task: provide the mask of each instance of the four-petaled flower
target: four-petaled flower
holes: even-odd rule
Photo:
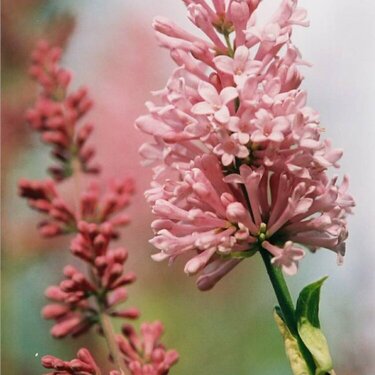
[[[227,87],[222,90],[219,94],[214,86],[209,83],[203,81],[199,83],[198,91],[199,95],[205,100],[195,104],[191,109],[194,114],[201,115],[213,115],[214,119],[220,123],[224,124],[228,122],[230,118],[230,112],[227,106],[227,104],[233,100],[238,97],[238,93],[235,87]]]
[[[253,75],[258,73],[262,66],[262,62],[257,60],[249,59],[249,49],[245,46],[239,46],[235,51],[233,58],[224,55],[218,56],[213,60],[218,70],[233,76],[234,82],[238,85],[242,85],[249,76]]]

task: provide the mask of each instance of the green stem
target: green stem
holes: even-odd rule
[[[223,34],[225,39],[226,45],[227,43],[228,52],[228,56],[233,58],[234,56],[234,50],[231,44],[231,43],[228,31],[225,31]]]
[[[125,364],[116,341],[115,333],[113,327],[111,319],[107,312],[105,303],[101,294],[95,294],[96,301],[98,308],[98,312],[97,312],[100,325],[101,328],[108,347],[109,353],[112,357],[113,361],[121,375],[131,375]],[[92,282],[101,290],[101,285],[96,275],[92,266],[88,266],[88,273]]]
[[[120,372],[121,375],[127,375],[130,373],[125,366],[124,361],[120,354],[118,346],[116,342],[115,336],[110,318],[105,312],[101,312],[99,315],[102,330],[108,346],[109,351],[117,368]]]
[[[271,264],[271,257],[269,253],[263,249],[259,249],[269,277],[277,298],[285,322],[292,335],[296,338],[302,355],[309,369],[311,375],[314,375],[316,367],[312,356],[304,344],[298,333],[297,324],[295,316],[295,311],[293,301],[284,277],[280,268],[276,267]]]
[[[111,319],[107,312],[105,310],[105,306],[100,297],[96,296],[96,300],[98,307],[98,316],[101,328],[109,350],[109,352],[118,370],[121,375],[131,375],[125,364],[117,344],[115,335]],[[79,162],[77,158],[74,157],[72,167],[72,175],[74,182],[75,194],[76,224],[81,220],[80,204],[81,182],[81,171]],[[100,288],[101,286],[92,266],[90,264],[88,268],[88,273],[92,282],[98,287]]]

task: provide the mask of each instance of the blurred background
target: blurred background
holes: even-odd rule
[[[17,181],[22,177],[35,179],[44,177],[49,152],[30,131],[23,121],[24,110],[35,100],[35,87],[25,74],[30,52],[40,36],[65,47],[64,65],[74,71],[74,85],[87,85],[95,104],[89,118],[96,126],[93,138],[106,179],[126,175],[136,177],[137,194],[128,212],[133,219],[121,240],[130,250],[129,268],[138,274],[138,282],[129,289],[129,304],[140,307],[145,320],[162,319],[166,327],[165,344],[180,351],[181,361],[170,373],[178,375],[204,374],[209,375],[290,375],[281,339],[272,319],[275,298],[259,257],[244,262],[211,291],[203,293],[196,290],[194,280],[184,276],[182,261],[172,266],[151,262],[149,245],[151,216],[142,193],[149,186],[151,175],[149,170],[141,167],[137,149],[145,139],[132,126],[136,117],[145,112],[144,102],[151,97],[149,92],[163,87],[173,67],[167,52],[158,48],[152,32],[151,23],[154,16],[163,15],[191,29],[182,1],[64,0],[2,0],[2,339],[2,375],[33,375],[43,373],[39,358],[47,353],[70,359],[81,345],[88,345],[102,357],[104,344],[93,335],[81,340],[55,341],[48,335],[50,324],[40,317],[40,310],[44,303],[43,291],[50,284],[60,282],[62,265],[69,261],[68,240],[41,240],[36,230],[38,218],[17,195]],[[311,28],[295,30],[294,41],[313,68],[305,69],[304,88],[308,91],[310,105],[321,113],[322,124],[335,146],[345,149],[341,171],[349,174],[357,206],[349,224],[350,234],[344,266],[337,267],[334,254],[325,250],[306,257],[297,276],[287,279],[295,296],[304,284],[330,274],[324,287],[321,305],[321,321],[331,346],[337,375],[375,375],[375,229],[375,207],[372,194],[375,188],[375,104],[375,41],[375,3],[371,0],[352,1],[304,0],[299,3],[309,11]],[[272,9],[276,0],[264,0],[265,9]]]

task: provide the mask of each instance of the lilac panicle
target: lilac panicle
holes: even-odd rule
[[[215,0],[212,7],[206,0],[185,0],[188,16],[194,25],[206,34],[206,38],[197,37],[164,18],[158,17],[153,24],[160,45],[168,49],[177,66],[164,89],[153,93],[155,100],[146,103],[149,113],[137,119],[136,126],[143,132],[152,136],[153,141],[142,146],[140,151],[146,162],[154,166],[154,180],[146,195],[156,217],[152,225],[155,235],[151,242],[160,252],[152,256],[157,261],[167,259],[171,262],[181,254],[191,254],[184,271],[188,274],[198,274],[197,286],[203,290],[209,289],[240,262],[260,249],[270,252],[273,262],[289,275],[296,274],[299,260],[305,255],[304,248],[313,252],[322,247],[336,252],[340,263],[345,253],[345,241],[348,235],[346,219],[355,203],[347,191],[349,179],[345,176],[342,182],[328,176],[327,172],[330,167],[338,168],[343,151],[333,148],[329,140],[323,140],[318,113],[307,105],[307,95],[300,87],[303,77],[298,67],[306,64],[291,39],[293,26],[309,26],[305,10],[298,6],[298,0],[283,0],[265,24],[258,22],[257,14],[262,5],[259,0]]]
[[[110,358],[117,370],[112,370],[109,375],[165,375],[178,359],[176,351],[165,351],[159,340],[161,333],[161,324],[145,324],[143,331],[145,352],[138,352],[138,361],[131,365],[128,359],[128,353],[121,350],[112,331],[111,318],[137,319],[141,313],[135,307],[122,307],[128,298],[127,287],[135,281],[136,277],[132,272],[124,273],[124,266],[129,254],[124,247],[111,247],[111,241],[118,238],[120,234],[119,227],[128,224],[130,218],[122,212],[128,206],[134,190],[134,181],[129,178],[111,181],[106,191],[102,193],[100,187],[100,170],[92,161],[96,149],[85,144],[94,128],[91,124],[81,125],[80,120],[88,112],[92,104],[85,89],[69,93],[70,73],[59,65],[62,50],[50,46],[45,42],[40,42],[33,54],[30,74],[39,84],[40,90],[35,106],[27,112],[27,119],[33,130],[40,132],[44,141],[52,146],[52,155],[59,161],[58,165],[50,168],[53,179],[38,181],[23,179],[19,182],[19,193],[21,197],[26,198],[31,208],[45,215],[45,219],[38,224],[41,236],[50,237],[65,234],[74,234],[70,247],[72,255],[84,262],[86,273],[71,265],[64,266],[64,278],[59,284],[48,287],[45,293],[50,302],[42,309],[43,318],[55,321],[50,331],[53,338],[75,337],[87,332],[92,326],[97,326],[98,332],[106,338],[110,353]],[[78,351],[76,360],[65,361],[50,355],[42,357],[42,365],[51,371],[47,375],[102,375],[101,371],[90,352],[84,348]],[[60,193],[59,183],[70,177],[75,178],[75,207]],[[80,173],[97,175],[84,191],[80,191]],[[119,335],[123,348],[128,339]]]
[[[46,41],[40,41],[32,54],[32,62],[29,72],[30,76],[39,84],[40,90],[37,101],[34,106],[27,111],[26,118],[32,129],[40,133],[43,141],[52,146],[52,155],[59,163],[49,168],[49,172],[55,180],[60,181],[68,177],[73,173],[74,165],[76,161],[84,173],[97,174],[100,170],[99,166],[92,161],[95,154],[95,149],[86,143],[93,130],[93,125],[88,123],[80,124],[82,119],[93,105],[84,87],[70,93],[69,88],[71,73],[59,65],[62,51],[59,47],[51,47]]]
[[[118,343],[120,350],[123,354],[128,367],[131,371],[133,375],[167,375],[171,367],[178,361],[179,355],[175,350],[166,350],[160,342],[160,338],[164,331],[164,328],[161,322],[156,321],[152,323],[143,323],[140,329],[141,335],[137,334],[131,325],[124,325],[122,330],[124,336],[118,336]]]

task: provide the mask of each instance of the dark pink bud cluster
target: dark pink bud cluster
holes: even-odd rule
[[[32,62],[29,71],[30,76],[38,82],[42,88],[44,96],[53,96],[59,89],[65,90],[68,86],[71,80],[71,74],[67,71],[59,66],[59,62],[61,58],[62,50],[58,47],[50,47],[46,41],[42,40],[37,45],[31,56],[31,60]]]
[[[69,335],[76,337],[90,329],[92,325],[97,322],[97,311],[91,307],[89,298],[95,289],[91,283],[85,278],[83,274],[76,270],[71,266],[66,266],[64,270],[65,275],[70,273],[71,277],[61,282],[59,286],[52,286],[48,287],[45,293],[46,297],[54,302],[47,305],[42,309],[42,314],[45,319],[54,319],[55,323],[51,330],[51,335],[56,338],[62,338]]]
[[[22,179],[19,183],[19,195],[22,197],[27,199],[30,207],[48,216],[49,217],[39,223],[39,230],[42,236],[47,237],[51,237],[62,234],[69,233],[75,228],[76,218],[74,213],[59,195],[53,180],[33,181]]]
[[[81,221],[78,225],[80,232],[72,242],[71,246],[73,254],[89,263],[91,274],[90,279],[70,264],[64,268],[65,279],[57,286],[51,286],[46,291],[46,296],[54,302],[47,305],[42,312],[44,318],[56,320],[51,332],[52,336],[59,338],[70,335],[77,336],[85,332],[93,325],[100,322],[100,314],[104,312],[111,316],[132,319],[138,318],[139,312],[136,308],[117,309],[118,305],[127,300],[127,292],[125,286],[134,282],[136,278],[134,272],[124,274],[124,264],[129,254],[124,248],[108,249],[109,242],[112,236],[111,224],[104,224],[100,227],[95,224],[89,224]]]
[[[98,224],[81,221],[78,224],[78,228],[79,232],[75,238],[71,241],[71,250],[74,255],[85,261],[91,263],[94,267],[97,257],[104,256],[108,248],[110,241],[114,235],[112,225],[108,223]]]
[[[86,142],[94,127],[88,124],[77,127],[78,121],[88,112],[92,104],[84,88],[72,93],[67,93],[71,75],[59,66],[61,50],[49,47],[47,43],[41,42],[33,55],[30,74],[41,85],[41,93],[35,105],[26,116],[32,128],[42,134],[42,140],[53,146],[52,155],[61,163],[49,169],[55,180],[33,181],[24,179],[19,182],[19,194],[28,200],[29,206],[47,216],[39,225],[40,233],[49,238],[61,234],[74,233],[70,248],[73,255],[85,263],[85,273],[72,265],[67,265],[63,270],[64,278],[59,284],[48,287],[44,295],[51,301],[42,310],[43,318],[55,321],[50,332],[54,338],[75,337],[87,332],[92,326],[97,326],[98,333],[106,338],[114,368],[109,375],[123,375],[129,372],[133,375],[164,375],[177,360],[177,353],[173,351],[166,352],[158,341],[162,331],[160,323],[142,326],[143,339],[136,349],[133,335],[128,344],[138,353],[129,363],[127,352],[120,350],[111,325],[111,318],[137,319],[140,315],[139,310],[133,307],[121,307],[128,297],[126,286],[133,283],[137,277],[132,272],[124,273],[124,265],[128,257],[128,251],[122,247],[111,248],[110,242],[120,236],[118,228],[128,223],[130,218],[122,212],[128,205],[134,190],[134,181],[128,178],[110,181],[108,189],[102,194],[99,178],[92,181],[84,191],[78,191],[79,172],[98,173],[100,169],[93,165],[91,161],[95,153],[94,148],[87,146]],[[44,367],[53,370],[46,375],[101,375],[102,373],[87,349],[82,349],[77,353],[77,358],[67,362],[52,356],[43,356],[42,363]],[[73,175],[76,179],[74,207],[63,198],[57,188],[58,182]],[[121,342],[122,349],[126,347],[127,338],[122,337]],[[133,330],[127,326],[126,332]]]
[[[139,336],[131,325],[124,325],[122,330],[125,337],[118,336],[118,344],[121,351],[124,354],[126,362],[133,375],[164,375],[168,374],[171,367],[178,361],[179,355],[175,350],[166,350],[160,342],[160,338],[164,331],[164,328],[161,322],[156,321],[152,323],[143,323],[141,326],[141,336]]]
[[[115,291],[119,288],[135,281],[135,274],[131,273],[123,275],[123,266],[128,256],[127,250],[121,247],[114,249],[108,249],[109,242],[113,233],[110,223],[105,223],[100,226],[93,224],[89,224],[85,222],[80,222],[78,227],[80,232],[72,242],[71,247],[73,254],[91,264],[96,274],[97,282],[101,284],[106,290]]]
[[[51,355],[47,355],[42,358],[42,364],[45,368],[53,370],[52,371],[44,375],[70,375],[68,374],[77,375],[100,375],[101,373],[94,359],[88,349],[82,347],[77,354],[77,358],[70,361],[64,361]]]
[[[34,106],[27,113],[26,118],[31,127],[42,134],[42,140],[52,146],[52,154],[60,164],[49,167],[49,171],[55,180],[60,181],[71,175],[74,168],[74,163],[77,163],[83,172],[94,174],[99,173],[99,166],[91,162],[95,154],[95,149],[85,144],[93,129],[92,124],[77,125],[78,121],[91,109],[92,102],[87,93],[87,89],[81,88],[74,92],[68,94],[67,91],[71,76],[69,72],[59,66],[61,50],[55,47],[51,47],[45,42],[40,42],[33,54],[30,75],[41,85],[41,92]]]
[[[86,191],[81,196],[81,218],[89,222],[104,223],[102,222],[110,223],[114,228],[120,226],[126,225],[129,221],[128,215],[122,213],[123,209],[129,205],[131,196],[134,192],[134,180],[127,178],[120,180],[114,180],[110,181],[107,191],[102,195],[98,184],[93,182]],[[118,234],[114,231],[112,231],[115,237]]]
[[[101,192],[97,183],[92,183],[85,192],[81,193],[78,212],[75,212],[64,200],[58,193],[54,180],[34,181],[23,179],[19,182],[19,195],[27,199],[30,207],[48,216],[49,217],[39,223],[39,229],[42,236],[48,237],[75,232],[80,219],[96,223],[106,223],[108,229],[111,233],[110,239],[118,237],[118,232],[115,228],[126,225],[129,221],[129,216],[123,213],[123,209],[129,204],[131,196],[134,191],[134,183],[132,179],[127,178],[121,181],[111,181],[107,192],[101,196]],[[95,225],[90,227],[92,232]],[[87,230],[82,229],[82,233]]]

